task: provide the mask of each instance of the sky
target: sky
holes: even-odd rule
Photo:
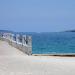
[[[75,0],[0,0],[0,30],[10,30],[20,32],[57,32],[62,31],[75,29]]]

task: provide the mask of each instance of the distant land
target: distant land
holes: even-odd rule
[[[23,35],[24,34],[30,35],[37,34],[36,32],[16,32],[8,30],[0,30],[0,32],[6,33],[4,32],[8,33],[19,34]]]
[[[0,30],[0,32],[6,33],[5,32],[9,33],[20,34],[30,34],[28,35],[35,34],[39,34],[40,33],[35,32],[16,32],[9,30]],[[75,32],[75,30],[68,30],[66,31],[61,31],[64,32]],[[47,34],[51,32],[40,32],[41,35],[42,34]]]
[[[2,33],[7,32],[12,32],[14,31],[6,30],[0,30],[0,32],[4,32]]]
[[[75,32],[75,30],[67,30],[69,31],[64,31],[67,32]]]

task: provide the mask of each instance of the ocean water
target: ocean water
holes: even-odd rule
[[[32,53],[35,54],[48,54],[61,53],[75,53],[75,32],[54,32],[56,33],[52,32],[50,33],[41,33],[31,34],[32,36]]]

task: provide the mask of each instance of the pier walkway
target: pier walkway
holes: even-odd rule
[[[16,48],[15,48],[11,46],[6,42],[4,41],[0,41],[0,56],[21,56],[26,55],[26,54],[22,52]]]
[[[11,46],[6,42],[2,41],[0,41],[0,75],[75,75],[75,57],[62,57],[46,56],[29,56],[17,49]]]

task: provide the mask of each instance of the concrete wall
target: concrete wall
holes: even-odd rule
[[[20,35],[18,33],[16,36],[16,42],[14,39],[14,34],[8,33],[4,33],[3,36],[0,37],[0,39],[7,42],[12,46],[16,48],[29,55],[32,55],[32,40],[31,36],[21,35],[21,39],[23,39],[21,41],[23,42],[20,42],[19,37],[20,39]]]

